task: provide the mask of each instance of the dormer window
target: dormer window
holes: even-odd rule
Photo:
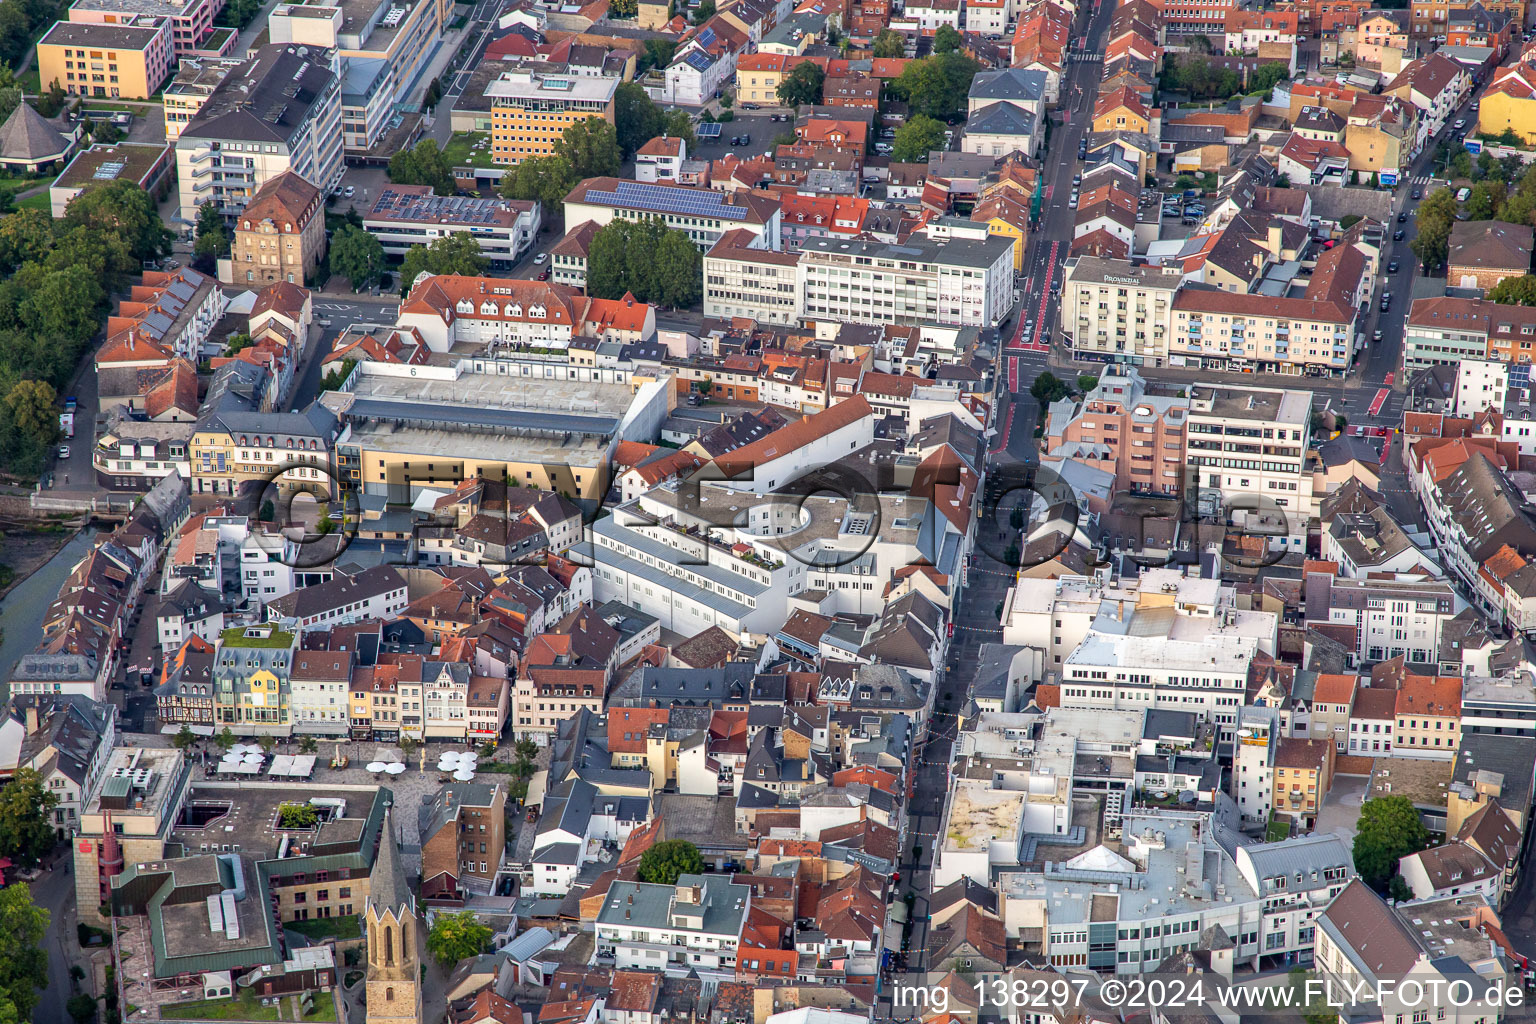
[[[522,308],[519,303],[510,303],[506,308],[506,315],[510,318],[520,318],[523,314]]]
[[[480,311],[483,316],[497,316],[499,311],[497,305],[493,302],[487,301],[481,305]]]
[[[458,313],[468,315],[473,315],[475,307],[469,299],[464,299],[457,304],[456,309]]]
[[[546,315],[546,308],[542,305],[534,305],[529,307],[528,313],[529,317],[537,319],[545,319]]]

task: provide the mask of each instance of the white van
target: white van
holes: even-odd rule
[[[1467,201],[1470,195],[1470,188],[1461,188],[1456,194],[1456,202],[1461,203]]]

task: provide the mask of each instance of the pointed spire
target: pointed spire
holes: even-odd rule
[[[398,919],[408,913],[415,914],[414,898],[407,882],[396,839],[391,808],[386,808],[381,826],[378,848],[371,872],[368,906],[376,909],[378,913],[393,912]]]

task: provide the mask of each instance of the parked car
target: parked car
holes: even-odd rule
[[[1458,118],[1453,125],[1453,129],[1460,131],[1462,129],[1466,126],[1466,120],[1463,118]]]
[[[755,110],[759,109],[759,105],[755,103],[742,103],[742,109],[747,110]]]
[[[1412,200],[1419,201],[1422,197],[1422,190],[1417,188],[1412,190],[1411,196]]]
[[[548,258],[548,253],[540,252],[535,256],[533,261],[535,265],[542,265]]]
[[[349,185],[348,184],[343,191],[343,195],[348,198],[354,197],[356,190],[355,186]]]
[[[1393,260],[1388,263],[1388,273],[1395,273],[1399,268],[1399,261]]]
[[[1395,241],[1402,241],[1405,236],[1405,232],[1401,229],[1394,230],[1393,239]]]
[[[1383,333],[1380,329],[1373,332],[1373,342],[1380,343],[1383,339]]]
[[[70,446],[66,445],[60,445],[58,451],[58,457],[62,460],[66,460],[70,458],[71,452]]]
[[[1398,223],[1406,223],[1407,217],[1406,211],[1398,213],[1397,220]]]
[[[1383,298],[1380,304],[1380,311],[1384,313],[1390,310],[1390,299]]]

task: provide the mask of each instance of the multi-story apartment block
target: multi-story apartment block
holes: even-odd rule
[[[804,243],[796,271],[797,305],[806,320],[838,322],[916,324],[934,323],[993,328],[1008,316],[1015,302],[1012,240],[990,235],[977,239],[962,238],[940,241],[915,236],[898,246],[868,241],[810,238]]]
[[[288,170],[325,192],[334,187],[342,172],[340,81],[325,53],[294,45],[267,45],[216,86],[195,117],[181,132],[174,145],[183,219],[195,220],[198,205],[212,201],[226,217],[238,214],[262,185]]]
[[[680,875],[675,886],[641,882],[615,881],[609,888],[595,922],[596,955],[612,958],[617,968],[665,967],[698,972],[701,978],[727,980],[735,977],[743,928],[751,914],[752,886],[734,883],[728,875]]]
[[[1304,963],[1310,960],[1315,937],[1315,918],[1355,875],[1351,850],[1336,834],[1320,833],[1286,840],[1238,847],[1235,855],[1238,874],[1264,898],[1262,952],[1265,956],[1295,956]]]
[[[147,15],[125,15],[110,23],[98,21],[59,21],[36,44],[38,71],[45,88],[56,83],[68,94],[97,98],[117,98],[146,99],[158,91],[169,76],[176,57],[172,21],[166,17]]]
[[[123,24],[141,17],[162,17],[171,22],[175,59],[184,62],[191,58],[217,60],[232,54],[239,33],[231,28],[215,28],[215,20],[225,6],[224,0],[194,0],[180,4],[172,0],[76,0],[69,7],[68,20],[73,23]]]
[[[721,192],[706,188],[666,183],[646,183],[606,177],[589,179],[576,187],[564,200],[564,213],[568,224],[581,224],[587,220],[601,227],[617,219],[633,221],[658,216],[668,228],[685,232],[702,251],[708,251],[728,232],[743,230],[760,239],[767,250],[778,251],[781,247],[781,213],[778,201],[755,194]]]
[[[1272,536],[1270,545],[1304,549],[1307,521],[1316,511],[1307,455],[1312,399],[1312,392],[1248,387],[1191,386],[1186,434],[1187,465],[1196,485],[1203,491],[1216,491],[1229,518],[1240,513],[1285,517],[1286,534]]]
[[[1059,328],[1078,357],[1139,365],[1164,366],[1168,357],[1173,304],[1182,282],[1182,275],[1173,267],[1084,256],[1067,259]]]
[[[448,874],[461,887],[487,893],[500,871],[506,848],[506,788],[504,784],[453,783],[443,787],[425,809],[426,819],[422,833],[421,876],[424,884],[440,881]]]
[[[614,124],[614,99],[620,79],[613,77],[594,77],[565,73],[551,73],[516,67],[501,74],[485,87],[484,94],[491,102],[491,159],[497,165],[515,165],[533,157],[550,155],[567,127],[594,116]]]
[[[212,675],[214,689],[216,725],[221,729],[226,727],[236,734],[286,736],[292,732],[289,680],[298,641],[298,632],[285,632],[271,623],[227,629],[221,636],[215,656]]]
[[[384,106],[404,101],[436,49],[452,5],[444,0],[304,0],[276,5],[268,17],[271,44],[303,46],[313,51],[336,51],[350,91],[382,93]]]
[[[799,262],[798,254],[769,251],[761,245],[762,239],[748,231],[731,230],[725,233],[704,257],[704,316],[716,318],[749,317],[761,323],[792,325],[798,323],[800,313],[795,273]]]
[[[1046,454],[1041,463],[1048,466],[1069,458],[1114,474],[1116,489],[1155,494],[1177,495],[1183,493],[1189,403],[1182,388],[1149,387],[1134,368],[1105,371],[1092,391],[1073,403],[1058,403],[1051,408],[1045,431]]]
[[[174,144],[187,124],[192,121],[221,82],[232,72],[238,69],[245,63],[243,59],[231,57],[182,60],[175,76],[164,88],[162,96],[165,113],[166,141]]]
[[[1404,656],[1410,664],[1435,664],[1445,626],[1467,606],[1448,581],[1407,579],[1342,579],[1316,572],[1308,576],[1307,612],[1312,621],[1348,626],[1357,636],[1357,647],[1348,653],[1360,664],[1372,664]]]
[[[391,185],[381,190],[372,208],[364,217],[363,227],[382,242],[386,254],[403,257],[412,246],[429,245],[437,238],[455,234],[467,234],[477,242],[483,255],[496,267],[506,267],[517,261],[533,244],[541,225],[541,204],[528,201],[435,196],[429,186]]]

